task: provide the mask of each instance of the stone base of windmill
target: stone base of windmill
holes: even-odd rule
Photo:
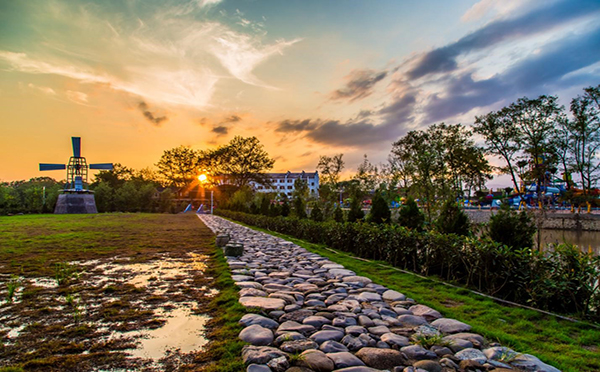
[[[54,212],[56,214],[83,214],[98,213],[95,202],[94,194],[90,193],[63,193],[58,196],[57,203]]]

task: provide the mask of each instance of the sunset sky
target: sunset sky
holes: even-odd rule
[[[385,162],[392,143],[408,131],[441,122],[471,124],[475,116],[506,106],[521,96],[558,95],[565,106],[587,86],[600,84],[600,1],[596,0],[468,0],[382,1],[334,0],[244,1],[222,0],[24,1],[0,0],[0,182],[43,176],[64,179],[64,171],[38,172],[38,162],[66,162],[71,154],[70,136],[82,136],[82,153],[89,162],[116,162],[138,169],[154,165],[165,150],[184,144],[202,150],[228,142],[234,135],[257,136],[276,161],[274,171],[314,171],[320,155],[343,153],[349,170],[353,172],[365,153],[373,163]]]

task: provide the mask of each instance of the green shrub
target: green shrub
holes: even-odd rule
[[[285,217],[289,216],[290,212],[290,208],[287,197],[284,196],[282,205],[281,206],[281,210],[280,215],[284,217]]]
[[[372,206],[367,219],[370,222],[376,223],[378,224],[391,222],[391,213],[387,203],[380,193],[376,192],[372,200]]]
[[[515,249],[528,248],[533,247],[533,236],[536,232],[536,228],[533,221],[526,211],[522,211],[518,213],[510,208],[507,204],[503,204],[500,209],[495,215],[491,216],[488,226],[488,233],[491,239],[502,244],[506,245]]]
[[[307,218],[306,207],[305,201],[304,201],[302,197],[298,196],[296,196],[293,201],[294,207],[294,216],[300,219],[304,219]]]
[[[445,234],[455,234],[465,236],[470,234],[470,225],[468,216],[460,209],[455,201],[448,199],[443,205],[440,214],[435,222],[435,227],[438,232]]]
[[[410,229],[414,229],[418,231],[422,231],[425,221],[425,214],[421,211],[413,198],[409,197],[404,205],[399,209],[398,224],[404,226]]]
[[[315,203],[315,205],[312,210],[310,215],[310,219],[317,222],[320,222],[324,220],[324,217],[322,212],[320,208],[318,203]]]
[[[334,221],[339,223],[344,222],[344,215],[342,209],[338,206],[337,206],[334,211],[333,216]]]
[[[349,222],[354,222],[362,220],[364,217],[364,212],[362,211],[361,200],[357,198],[353,198],[350,204],[350,209],[348,213],[347,220]]]

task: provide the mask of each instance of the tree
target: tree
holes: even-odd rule
[[[306,202],[308,198],[309,192],[308,183],[304,180],[299,178],[294,181],[294,189],[292,197],[293,198],[294,212],[295,216],[302,219],[307,217],[306,210]]]
[[[468,216],[460,209],[455,201],[449,198],[444,204],[436,221],[435,224],[437,231],[444,234],[455,234],[464,236],[469,235],[469,229],[470,225]]]
[[[368,221],[378,224],[389,223],[391,219],[391,213],[387,203],[383,197],[380,192],[376,192],[372,200],[372,204],[371,209],[367,218]]]
[[[343,160],[343,154],[338,154],[331,157],[327,156],[321,156],[318,163],[317,168],[321,176],[320,182],[323,184],[331,185],[335,187],[338,184],[341,171],[343,170],[345,164]]]
[[[165,150],[159,161],[156,165],[158,168],[158,172],[162,177],[165,183],[170,186],[180,187],[184,187],[195,181],[199,171],[199,154],[197,151],[185,146],[180,146],[169,150]]]
[[[347,220],[349,222],[356,222],[362,220],[364,217],[364,213],[362,210],[362,198],[353,197],[350,204],[350,209],[348,213]]]
[[[491,216],[488,226],[488,233],[491,239],[502,244],[504,244],[515,249],[530,248],[533,246],[533,236],[536,231],[535,224],[525,211],[518,213],[513,210],[506,204],[503,204],[497,214]]]
[[[496,112],[491,112],[482,116],[476,116],[473,128],[474,132],[479,134],[485,139],[485,146],[484,150],[487,154],[496,156],[501,158],[506,162],[506,167],[500,169],[502,173],[509,174],[513,183],[515,190],[520,190],[516,176],[517,172],[516,167],[517,155],[521,149],[521,143],[519,140],[519,130],[512,120],[508,109],[505,108]]]
[[[405,227],[419,231],[422,231],[425,221],[425,217],[423,213],[419,208],[415,201],[411,196],[406,201],[404,205],[400,209],[398,219],[398,224]]]
[[[334,221],[340,223],[344,222],[344,217],[342,209],[341,210],[340,206],[337,206],[334,211],[333,216]]]
[[[289,216],[290,212],[290,207],[287,196],[284,194],[282,198],[281,211],[281,216],[285,217]]]
[[[574,171],[578,173],[580,177],[584,194],[587,194],[592,187],[599,181],[600,161],[597,155],[600,148],[600,84],[596,87],[589,87],[584,89],[584,95],[574,98],[571,102],[570,109],[574,119],[570,121],[566,121],[566,128],[569,134],[570,140],[570,148],[574,161],[573,167]]]
[[[256,137],[247,137],[235,136],[229,143],[214,150],[206,151],[200,153],[200,163],[201,167],[208,169],[213,175],[226,177],[230,183],[240,187],[246,186],[252,181],[265,185],[269,183],[265,173],[273,167],[275,160],[270,157]]]
[[[310,219],[317,222],[320,222],[324,220],[323,214],[320,208],[318,203],[315,203],[310,215]]]
[[[365,153],[362,163],[358,166],[357,173],[352,179],[357,180],[360,187],[364,193],[369,193],[375,190],[378,183],[378,168],[369,161]]]

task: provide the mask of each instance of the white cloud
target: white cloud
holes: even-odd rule
[[[87,104],[88,102],[88,96],[87,94],[82,92],[76,91],[67,90],[65,93],[68,99],[76,103],[81,104]]]
[[[51,87],[38,86],[34,84],[30,83],[28,85],[29,88],[35,89],[45,94],[55,96],[56,94],[56,93]]]
[[[491,16],[492,18],[505,16],[515,12],[518,8],[525,8],[536,2],[540,4],[541,0],[481,0],[469,8],[461,18],[461,21],[466,22],[471,22],[479,20],[487,16]],[[544,2],[548,4],[548,1]]]

